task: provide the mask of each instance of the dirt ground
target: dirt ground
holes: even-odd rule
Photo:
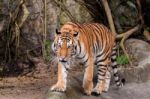
[[[56,78],[57,68],[56,64],[52,64],[48,63],[46,65],[42,58],[36,58],[32,60],[35,63],[36,67],[36,69],[32,72],[30,72],[24,75],[19,76],[5,77],[0,77],[0,99],[41,99],[43,98],[50,87],[50,86],[56,82]],[[74,76],[74,74],[79,73],[81,72],[80,68],[74,68],[70,71]]]
[[[52,78],[51,71],[47,63],[46,65],[45,63],[41,58],[37,58],[33,60],[35,61],[34,62],[36,67],[33,71],[23,75],[14,76],[10,77],[11,76],[5,77],[0,77],[0,99],[42,99],[42,98],[46,92],[50,87],[51,80]]]
[[[42,99],[42,97],[46,91],[49,87],[50,79],[45,77],[44,78],[40,78],[36,79],[38,78],[28,77],[7,77],[9,78],[5,78],[1,79],[0,84],[0,99]]]

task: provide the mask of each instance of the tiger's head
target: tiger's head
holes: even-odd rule
[[[52,45],[52,48],[54,52],[57,56],[58,60],[63,63],[69,62],[70,61],[72,57],[76,56],[77,48],[77,44],[79,37],[79,33],[77,32],[77,28],[74,28],[76,27],[70,24],[65,24],[67,25],[63,25],[61,29],[60,30],[59,32],[56,28],[56,30],[55,39]]]

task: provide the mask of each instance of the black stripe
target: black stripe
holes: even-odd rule
[[[100,67],[98,66],[103,67],[101,66],[105,67],[108,65],[106,65],[100,64],[96,66]]]
[[[106,71],[106,69],[100,69],[99,68],[98,73],[102,72],[100,73],[105,73]]]
[[[78,40],[79,52],[78,54],[82,53],[81,52],[81,46],[79,40]]]
[[[100,57],[103,53],[102,51],[102,53],[96,56],[96,57]]]
[[[105,66],[99,66],[98,70],[102,69],[103,70],[107,70],[106,64]]]
[[[100,61],[96,61],[96,64],[99,64],[97,63],[105,61],[108,57],[107,56],[103,59],[98,60]]]
[[[115,53],[112,53],[111,56],[112,56],[116,55],[116,51]]]
[[[113,47],[113,50],[116,50],[117,49],[115,44]]]
[[[97,48],[96,44],[93,44],[93,52],[96,53],[97,53]]]
[[[117,70],[117,65],[112,65],[112,68],[115,69],[116,68]]]
[[[118,77],[118,80],[115,80],[116,83],[121,81],[120,80]]]
[[[101,43],[102,45],[101,46],[103,47],[103,32],[104,32],[102,28],[104,28],[102,26],[95,24],[93,25],[96,27],[101,38],[100,38],[102,42]]]
[[[69,41],[72,39],[68,37],[61,37],[60,36],[61,40],[65,40],[65,38],[68,42]]]
[[[100,54],[96,56],[98,57],[102,56],[101,55],[106,53],[107,55],[106,55],[104,59],[97,61],[96,63],[104,61],[107,59],[109,54],[108,55],[109,48],[105,51],[105,53],[103,52]]]
[[[101,76],[105,76],[106,73],[102,72],[98,72],[97,74]]]
[[[75,48],[75,51],[77,51],[77,45],[73,48]]]
[[[117,77],[118,77],[118,73],[115,73],[114,76]]]
[[[116,62],[116,57],[115,59],[111,58],[112,63],[115,62]]]
[[[78,57],[76,58],[81,59],[85,58],[86,54],[82,55],[84,56]]]
[[[97,28],[96,26],[95,29],[93,28],[95,34],[96,40],[96,41],[98,48],[100,48],[99,45],[99,38],[98,37],[100,32]]]
[[[88,57],[83,63],[84,66],[87,62],[88,60]]]
[[[67,72],[69,69],[70,68],[68,68],[65,66],[64,66]]]
[[[77,51],[77,46],[74,46],[72,49],[72,55],[76,55]]]

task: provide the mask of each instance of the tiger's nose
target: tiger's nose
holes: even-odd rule
[[[65,57],[61,57],[60,56],[59,61],[63,62],[67,62],[66,58]]]

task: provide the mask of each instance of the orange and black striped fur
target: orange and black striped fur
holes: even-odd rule
[[[83,86],[84,90],[87,95],[94,94],[100,94],[104,91],[107,91],[109,87],[111,73],[110,75],[110,68],[111,66],[114,72],[114,76],[117,86],[122,86],[122,82],[120,80],[119,75],[118,77],[116,58],[116,53],[115,38],[111,32],[103,25],[96,23],[82,24],[82,25],[70,22],[69,22],[62,26],[62,27],[59,32],[57,29],[55,39],[52,45],[53,50],[56,54],[59,61],[58,66],[58,80],[56,84],[51,87],[51,90],[58,91],[64,91],[66,90],[67,80],[67,75],[70,63],[71,58],[76,58],[81,59],[85,67],[85,71],[83,81]],[[94,67],[98,68],[97,69],[97,83],[95,87],[93,85],[93,77]]]

